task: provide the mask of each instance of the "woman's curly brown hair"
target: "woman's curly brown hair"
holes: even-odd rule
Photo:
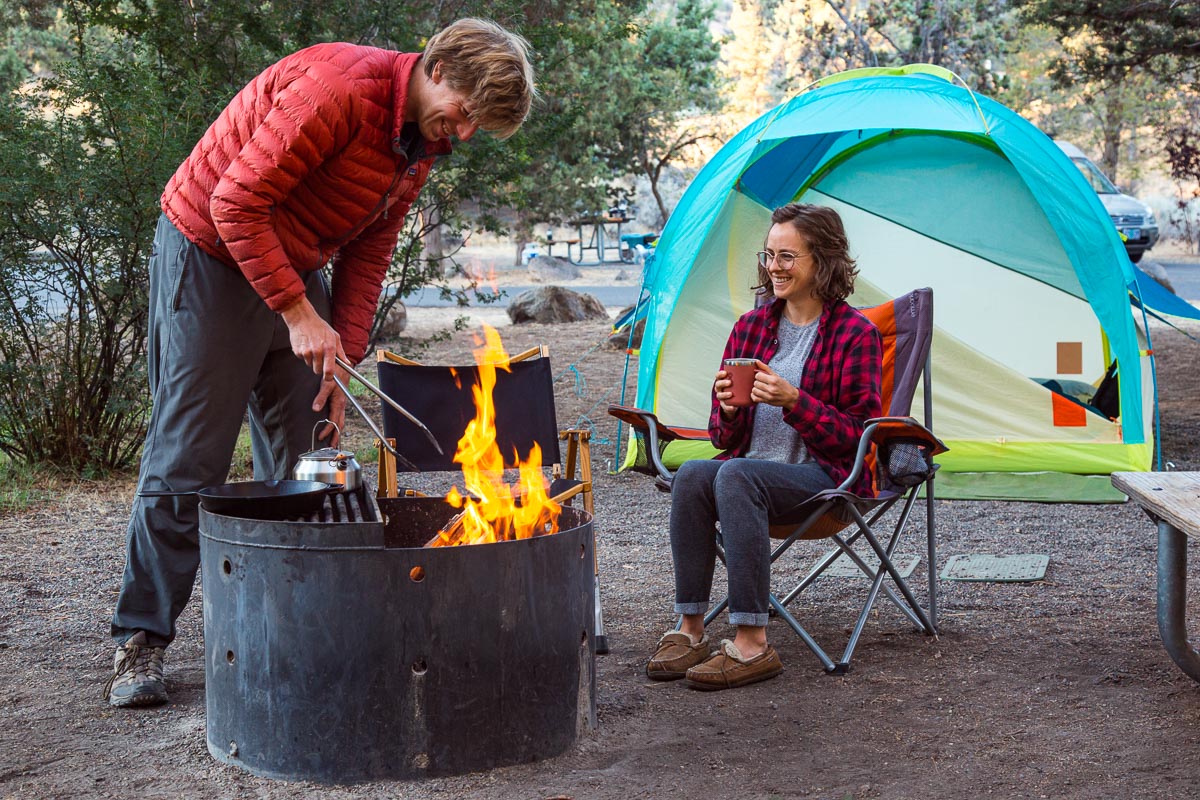
[[[813,295],[825,303],[845,299],[853,293],[856,276],[859,272],[855,260],[850,257],[848,239],[840,216],[833,208],[811,204],[792,203],[775,209],[772,214],[772,225],[791,223],[807,243],[813,258],[814,268]],[[760,265],[758,269],[758,283],[753,289],[770,292],[771,282],[769,271]]]

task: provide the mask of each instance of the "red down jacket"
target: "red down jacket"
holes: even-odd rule
[[[404,120],[408,82],[421,56],[335,42],[316,45],[286,57],[260,74],[230,102],[168,183],[160,201],[164,212],[181,232],[209,254],[241,270],[271,310],[280,311],[305,294],[300,273],[318,269],[333,258],[333,325],[351,362],[363,358],[376,304],[405,216],[426,179],[435,157],[450,152],[449,139],[424,144],[426,157],[410,165],[404,151],[394,151]]]

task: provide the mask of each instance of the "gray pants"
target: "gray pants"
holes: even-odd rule
[[[189,491],[225,483],[245,411],[249,408],[255,479],[285,479],[300,455],[310,449],[313,426],[325,415],[310,410],[321,380],[291,351],[288,330],[279,315],[269,309],[240,272],[210,257],[184,237],[165,216],[159,218],[150,261],[150,304],[148,326],[148,377],[153,406],[141,460],[138,490]],[[127,534],[126,567],[112,623],[112,635],[120,644],[141,629],[151,646],[166,646],[175,636],[175,622],[190,597],[199,562],[198,501],[195,497],[135,498]],[[307,276],[307,296],[324,319],[330,319],[328,294],[319,271]]]
[[[733,625],[764,626],[768,623],[771,547],[768,523],[796,521],[796,508],[822,490],[834,488],[835,483],[817,463],[790,464],[754,459],[737,458],[725,461],[699,460],[685,462],[673,477],[670,535],[675,577],[675,612],[681,614],[704,614],[708,610],[716,556],[717,521],[725,551],[729,594],[729,622]]]

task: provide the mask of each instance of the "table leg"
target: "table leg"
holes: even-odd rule
[[[620,262],[626,262],[627,264],[624,254],[624,243],[622,239],[623,227],[623,220],[618,220],[616,224],[616,243],[618,251],[616,260]]]
[[[1187,545],[1187,536],[1166,521],[1158,521],[1158,625],[1161,639],[1169,655],[1182,670],[1196,681],[1200,682],[1200,655],[1189,642],[1186,623]]]
[[[571,257],[571,246],[568,244],[568,260],[575,264],[580,265],[583,263],[585,249],[584,226],[581,221],[578,226],[578,245],[579,251],[577,259]]]

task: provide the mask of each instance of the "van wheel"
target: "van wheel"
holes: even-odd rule
[[[1130,260],[1135,264],[1139,262],[1143,258],[1144,253],[1138,253],[1130,255]]]

